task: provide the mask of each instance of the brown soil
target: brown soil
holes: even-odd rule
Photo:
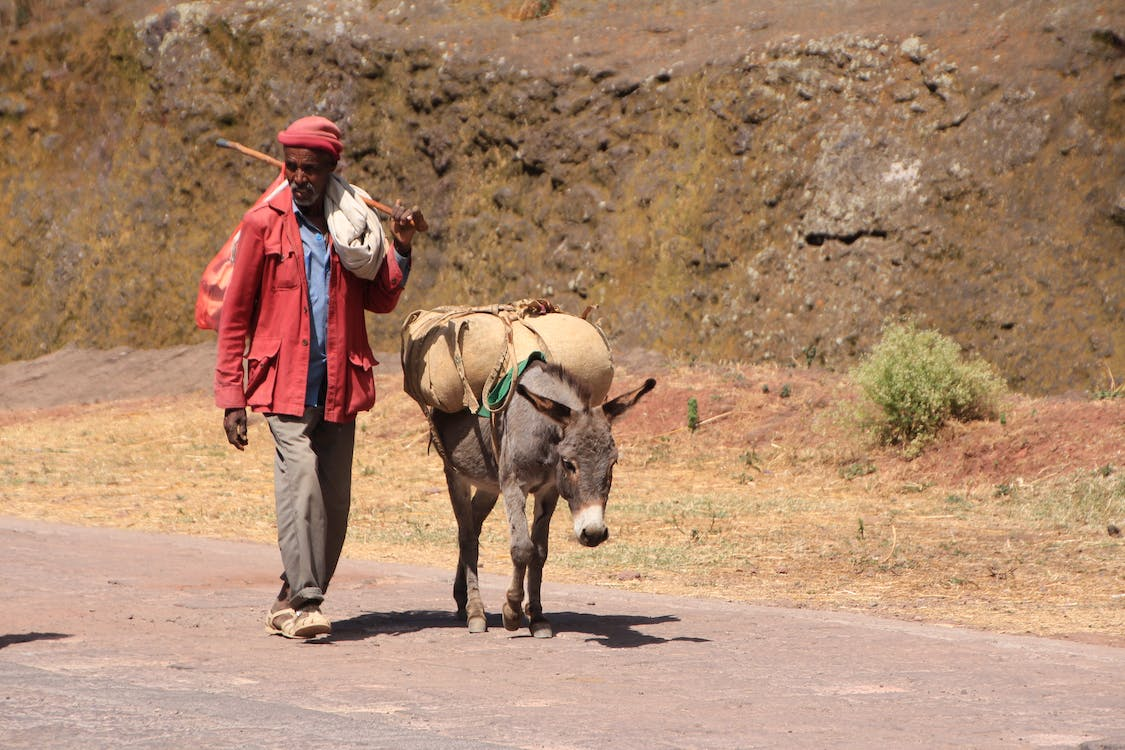
[[[672,384],[653,393],[648,410],[627,428],[640,434],[656,434],[685,427],[687,399],[703,394],[700,419],[728,420],[723,429],[702,429],[708,445],[716,449],[767,452],[775,445],[797,446],[842,465],[861,460],[870,461],[879,473],[890,480],[951,488],[978,485],[998,485],[1015,481],[1037,481],[1083,469],[1121,463],[1125,456],[1125,403],[1120,399],[1093,400],[1082,396],[1034,398],[1014,394],[1008,399],[1002,420],[949,424],[940,440],[912,459],[900,451],[853,444],[833,444],[819,432],[838,416],[833,408],[858,397],[842,376],[821,370],[701,365],[687,368],[656,368]],[[780,393],[787,385],[791,395],[787,398]]]

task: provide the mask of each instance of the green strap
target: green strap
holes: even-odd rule
[[[519,362],[515,368],[510,369],[501,380],[497,383],[484,400],[484,404],[477,410],[476,415],[483,417],[490,417],[493,410],[505,402],[513,386],[513,380],[520,377],[530,362],[537,360],[546,362],[546,356],[541,351],[532,351],[527,358]]]

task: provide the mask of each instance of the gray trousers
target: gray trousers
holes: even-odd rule
[[[321,604],[337,564],[345,541],[351,498],[351,478],[356,423],[334,423],[323,420],[323,408],[308,407],[302,417],[268,415],[267,420],[275,441],[275,495],[278,541],[290,594],[290,604],[295,609],[307,604]]]

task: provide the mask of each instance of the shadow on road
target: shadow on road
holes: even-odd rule
[[[411,610],[406,611],[379,613],[367,613],[344,620],[334,620],[332,626],[333,631],[331,641],[345,641],[362,640],[379,635],[398,636],[435,628],[463,628],[464,624],[450,611],[424,610]]]
[[[680,621],[678,617],[669,615],[653,617],[626,615],[604,615],[570,612],[557,612],[548,614],[556,633],[570,632],[588,635],[587,641],[599,643],[608,648],[633,648],[679,641],[705,643],[710,639],[686,637],[665,638],[636,630],[636,628]],[[382,613],[368,613],[344,620],[334,621],[331,641],[356,641],[378,636],[397,636],[437,628],[465,629],[465,624],[450,611],[422,610]],[[488,616],[489,629],[503,631],[502,617],[496,613]],[[531,637],[526,627],[512,633],[512,637]]]
[[[559,612],[551,615],[551,620],[557,632],[572,632],[589,634],[587,641],[599,643],[608,648],[631,648],[668,643],[676,641],[701,643],[710,642],[707,638],[684,637],[665,638],[634,630],[638,627],[678,622],[680,618],[670,615],[652,617],[629,615],[599,615],[587,613]]]
[[[10,645],[37,641],[42,640],[57,640],[72,637],[68,634],[48,632],[28,632],[30,633],[16,634],[0,635],[0,649],[4,648]]]

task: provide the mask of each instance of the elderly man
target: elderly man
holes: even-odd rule
[[[339,127],[321,116],[299,118],[280,133],[287,186],[244,215],[232,277],[224,298],[218,340],[215,386],[215,404],[225,410],[223,425],[229,442],[241,451],[247,444],[246,407],[265,413],[275,444],[275,496],[278,539],[284,569],[282,590],[265,617],[270,632],[303,640],[331,633],[331,623],[319,609],[343,548],[351,500],[351,480],[356,414],[373,406],[375,393],[372,369],[376,363],[368,342],[364,310],[385,314],[395,308],[409,272],[416,213],[395,202],[389,242],[377,217],[362,199],[367,196],[334,174],[343,146]]]

